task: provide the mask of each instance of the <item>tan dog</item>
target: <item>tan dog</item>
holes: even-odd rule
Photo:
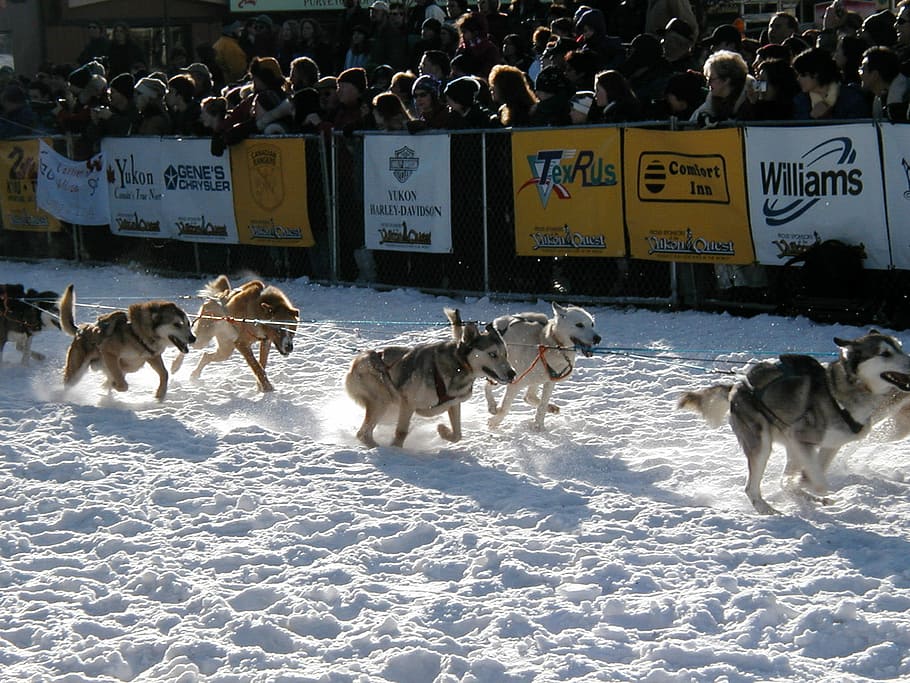
[[[74,286],[69,284],[59,302],[61,329],[73,338],[68,350],[64,372],[64,386],[71,386],[77,383],[89,367],[105,372],[107,385],[117,391],[126,391],[128,387],[125,375],[137,371],[147,363],[159,375],[159,384],[155,395],[158,400],[163,400],[167,392],[168,375],[161,354],[171,343],[182,353],[188,352],[188,345],[195,341],[187,314],[174,303],[165,301],[150,301],[131,305],[128,310],[118,310],[98,317],[95,323],[76,325],[74,312],[75,302]]]
[[[364,351],[356,356],[345,379],[345,387],[351,398],[365,409],[364,421],[357,433],[358,439],[369,447],[376,447],[373,431],[386,412],[397,409],[397,425],[392,445],[401,447],[407,435],[413,414],[429,417],[448,412],[451,428],[439,423],[437,433],[446,441],[457,442],[461,437],[461,404],[471,396],[475,379],[481,376],[496,382],[508,383],[514,380],[516,374],[509,362],[507,348],[500,335],[490,324],[481,332],[474,323],[462,323],[458,310],[446,308],[445,312],[452,325],[459,327],[459,338],[455,340],[420,344],[412,347],[394,346],[377,351],[373,350]]]
[[[273,343],[281,355],[286,356],[293,350],[293,339],[299,319],[299,311],[279,288],[254,279],[232,290],[228,277],[222,274],[198,293],[205,299],[193,327],[197,340],[193,348],[204,349],[213,338],[218,345],[215,351],[204,353],[191,376],[197,380],[207,364],[227,360],[236,349],[244,358],[256,377],[259,389],[264,392],[274,391],[265,371],[270,348]],[[181,368],[183,357],[181,353],[172,363],[172,373]],[[251,348],[256,341],[260,342],[258,362]]]

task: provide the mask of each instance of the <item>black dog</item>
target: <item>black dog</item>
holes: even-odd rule
[[[36,333],[51,327],[60,328],[58,302],[59,296],[56,292],[48,291],[39,292],[33,289],[26,290],[21,284],[0,284],[0,357],[7,341],[15,341],[17,350],[22,353],[22,364],[27,364],[31,359],[40,360],[44,358],[41,354],[31,351],[31,340]]]

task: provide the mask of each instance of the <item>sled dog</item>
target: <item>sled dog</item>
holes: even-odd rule
[[[855,340],[833,339],[840,350],[839,358],[825,365],[806,355],[781,355],[779,359],[756,363],[747,370],[744,378],[731,385],[720,384],[682,394],[677,407],[700,413],[712,427],[720,426],[729,409],[729,422],[747,458],[748,472],[745,492],[755,509],[763,515],[777,512],[761,497],[760,485],[774,443],[783,444],[786,450],[785,481],[787,486],[817,502],[827,503],[826,469],[843,444],[866,437],[874,422],[887,416],[887,407],[910,390],[910,358],[894,337],[873,330]]]
[[[355,357],[345,378],[345,387],[351,398],[365,409],[364,420],[356,435],[367,447],[375,447],[374,429],[386,412],[394,408],[398,411],[396,431],[392,445],[401,447],[408,433],[413,413],[429,418],[447,411],[451,427],[439,424],[436,431],[446,441],[457,442],[461,437],[461,404],[471,396],[475,378],[482,376],[496,382],[510,383],[516,374],[509,362],[508,350],[499,333],[489,325],[481,332],[474,323],[463,323],[457,309],[445,308],[445,312],[453,327],[460,328],[460,339],[420,344],[412,347],[396,346],[362,352]]]
[[[226,361],[237,349],[255,375],[259,390],[263,392],[275,391],[265,372],[270,349],[273,344],[282,356],[287,356],[293,349],[293,340],[299,320],[299,313],[282,290],[275,286],[266,286],[261,280],[252,280],[232,289],[228,277],[222,274],[198,293],[204,300],[193,326],[197,340],[192,348],[203,349],[215,338],[217,349],[203,354],[191,375],[195,379],[199,378],[203,369],[211,362]],[[175,358],[171,370],[175,373],[182,365],[183,353]],[[251,346],[259,341],[259,356],[257,361]]]
[[[20,284],[0,284],[0,357],[8,340],[16,343],[16,349],[22,353],[21,364],[26,365],[32,359],[43,360],[44,356],[31,350],[32,337],[39,332],[54,327],[60,329],[58,302],[60,294],[50,291],[37,291],[31,288],[27,290]]]
[[[59,302],[61,328],[73,338],[67,352],[64,373],[64,386],[71,386],[77,383],[89,367],[105,373],[107,386],[117,391],[126,391],[128,387],[125,375],[137,371],[147,363],[159,375],[159,384],[155,396],[159,401],[165,398],[168,382],[168,374],[161,355],[169,345],[173,345],[182,353],[188,352],[188,345],[195,341],[187,314],[175,304],[167,301],[152,301],[132,304],[127,310],[117,310],[98,317],[95,323],[75,324],[75,287],[69,284]]]
[[[501,404],[497,407],[492,383],[485,386],[485,396],[491,417],[488,424],[492,428],[497,427],[509,412],[514,399],[522,389],[526,389],[525,401],[536,406],[535,424],[538,429],[543,429],[546,412],[559,413],[559,407],[550,402],[555,383],[568,378],[574,370],[577,348],[587,357],[591,357],[593,347],[600,343],[602,337],[596,332],[594,317],[583,308],[569,305],[564,307],[553,301],[551,319],[542,313],[530,312],[502,316],[495,319],[492,325],[502,336],[508,348],[509,359],[518,374],[515,381],[507,385]]]

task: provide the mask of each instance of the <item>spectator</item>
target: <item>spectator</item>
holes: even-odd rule
[[[535,58],[530,43],[519,34],[513,33],[507,35],[503,40],[501,52],[502,63],[518,68],[522,71],[527,72]]]
[[[839,38],[834,53],[835,62],[842,74],[842,81],[849,84],[860,85],[859,67],[862,60],[863,54],[868,47],[863,40],[855,36],[844,35]]]
[[[575,29],[575,24],[571,18],[567,17],[561,17],[552,21],[549,27],[553,38],[562,38],[574,44],[576,36]]]
[[[781,59],[790,62],[793,56],[788,48],[782,45],[774,44],[766,44],[758,49],[755,56],[755,59],[752,64],[752,72],[754,73],[761,62],[767,59]]]
[[[571,51],[564,57],[565,65],[564,72],[573,90],[583,90],[591,88],[598,70],[598,65],[601,61],[592,51]]]
[[[782,45],[786,39],[798,34],[799,30],[799,23],[797,18],[793,14],[783,11],[777,11],[769,18],[767,31],[768,35],[768,42]]]
[[[260,14],[255,17],[251,23],[250,27],[251,44],[249,45],[248,54],[251,60],[256,57],[275,57],[277,50],[277,39],[274,22],[268,14]]]
[[[895,16],[890,10],[885,9],[868,16],[863,22],[860,36],[870,47],[880,45],[889,47],[895,44],[897,37],[895,26]]]
[[[309,57],[302,56],[292,60],[289,77],[291,92],[305,88],[315,88],[320,78],[320,71],[315,61]]]
[[[344,57],[344,70],[357,67],[361,68],[365,68],[369,60],[369,29],[363,25],[359,25],[352,28],[350,43]]]
[[[633,91],[644,108],[650,112],[663,97],[668,80],[674,73],[670,65],[663,56],[659,39],[653,35],[645,33],[637,36],[632,41],[626,61],[619,70],[627,79]]]
[[[56,128],[56,120],[53,111],[55,104],[54,92],[46,81],[35,77],[28,84],[27,96],[31,107],[36,117],[36,128],[42,132],[54,132]]]
[[[607,70],[598,74],[595,81],[595,103],[598,111],[595,120],[600,123],[619,123],[643,120],[645,112],[644,106],[634,92],[629,82],[623,74],[616,70]]]
[[[216,55],[212,45],[206,43],[202,43],[196,46],[196,51],[198,62],[191,63],[188,68],[192,67],[197,64],[203,65],[208,73],[210,87],[205,92],[203,87],[197,79],[197,96],[201,99],[215,93],[220,93],[225,84],[225,77],[216,59]]]
[[[456,25],[460,35],[460,42],[455,56],[463,54],[469,57],[471,73],[484,79],[488,77],[491,69],[502,60],[497,46],[488,38],[483,29],[482,21],[472,14],[462,15]]]
[[[539,0],[512,0],[509,9],[509,15],[511,18],[513,30],[520,35],[526,40],[532,35],[537,28],[544,27],[545,23],[546,6]]]
[[[440,33],[442,24],[435,19],[427,19],[422,26],[419,37],[413,44],[411,63],[415,62],[424,53],[431,50],[440,51],[441,45]]]
[[[606,20],[603,12],[598,9],[589,9],[581,13],[575,25],[576,43],[576,50],[582,52],[592,52],[599,58],[593,70],[617,68],[624,61],[625,53],[621,39],[617,36],[607,35]]]
[[[872,113],[875,118],[882,118],[895,122],[907,122],[908,104],[910,104],[910,80],[900,71],[901,65],[897,53],[892,49],[882,46],[874,46],[865,51],[859,70],[863,90],[872,94],[874,98]]]
[[[305,134],[309,134],[321,132],[329,134],[332,126],[324,119],[324,113],[321,106],[319,92],[315,88],[305,87],[293,93],[292,98],[294,106],[294,124],[297,131]]]
[[[680,18],[694,28],[699,25],[689,0],[647,0],[647,6],[643,32],[655,34],[662,29],[674,18]]]
[[[108,136],[125,137],[130,135],[138,129],[139,119],[139,114],[134,102],[134,88],[135,82],[133,76],[127,72],[116,76],[110,81],[108,88],[108,106],[100,105],[91,109],[91,118],[92,124],[91,135],[96,140]]]
[[[565,126],[570,125],[569,108],[569,99],[574,92],[570,88],[569,82],[562,71],[553,66],[548,66],[541,71],[535,84],[535,94],[538,98],[538,102],[531,115],[531,126]]]
[[[192,136],[200,134],[199,125],[199,100],[195,100],[195,82],[189,74],[179,74],[169,79],[165,96],[165,102],[171,122],[171,130],[172,134],[183,136]]]
[[[138,125],[134,134],[149,136],[157,136],[170,135],[172,131],[171,121],[165,106],[164,100],[167,89],[166,83],[160,79],[149,76],[140,79],[136,84],[134,90],[134,102],[139,115]]]
[[[67,88],[64,98],[59,102],[55,112],[59,129],[64,132],[80,134],[84,132],[90,120],[90,108],[107,104],[104,98],[106,93],[107,83],[104,78],[93,73],[92,69],[86,64],[72,71],[67,77]]]
[[[432,50],[424,53],[419,61],[418,68],[418,72],[421,76],[425,74],[431,76],[443,83],[448,80],[450,72],[450,60],[443,52],[436,50]]]
[[[446,17],[444,23],[452,27],[460,16],[470,11],[466,0],[447,0],[445,9]]]
[[[252,76],[255,94],[252,113],[255,119],[257,130],[266,135],[281,135],[291,131],[293,124],[293,105],[289,97],[289,84],[276,58],[268,57],[251,60],[250,75]]]
[[[389,89],[389,91],[398,96],[407,110],[413,114],[416,114],[412,92],[413,86],[417,77],[412,71],[399,71],[394,74]]]
[[[344,70],[337,78],[337,91],[339,107],[332,122],[335,129],[347,132],[369,129],[373,127],[369,103],[365,99],[368,87],[366,71],[362,68],[356,67]]]
[[[337,79],[333,76],[322,76],[315,87],[319,94],[319,102],[322,113],[322,118],[326,121],[331,122],[334,118],[338,111],[339,107],[337,88]]]
[[[430,75],[422,75],[415,80],[412,91],[416,113],[416,121],[408,128],[413,132],[430,129],[445,129],[448,122],[448,109],[441,100],[442,82]]]
[[[341,71],[344,62],[345,54],[351,42],[351,35],[355,26],[368,26],[370,21],[369,12],[361,6],[360,0],[343,0],[344,10],[339,14],[335,29],[334,40],[336,51],[334,58],[335,63],[334,67],[324,65],[316,55],[305,53],[314,58],[320,66],[320,70],[324,73],[329,73]]]
[[[318,66],[320,73],[326,74],[334,72],[334,62],[331,49],[326,40],[322,26],[317,20],[310,18],[305,18],[300,21],[300,55],[310,57]]]
[[[373,107],[372,112],[377,129],[385,131],[408,131],[408,124],[413,118],[397,96],[389,92],[384,92],[377,95],[372,102]]]
[[[228,105],[225,97],[213,96],[204,99],[200,104],[200,125],[208,132],[211,137],[210,151],[215,156],[222,156],[226,146],[224,137],[225,127],[225,121]]]
[[[440,41],[440,45],[439,49],[451,57],[454,57],[459,43],[459,34],[457,29],[454,25],[446,23],[441,26],[439,35]]]
[[[759,63],[756,72],[756,81],[754,90],[753,119],[776,121],[793,119],[793,112],[794,100],[800,89],[795,73],[788,60],[778,59],[768,59]]]
[[[696,110],[690,119],[701,128],[715,127],[721,123],[738,120],[749,120],[752,116],[752,109],[747,94],[748,67],[739,53],[726,50],[721,50],[711,54],[706,61],[704,67],[704,74],[708,83],[709,93],[703,105]]]
[[[212,45],[215,55],[215,60],[222,72],[224,79],[224,86],[239,82],[247,72],[248,64],[247,55],[240,43],[239,36],[244,25],[239,21],[223,26],[221,35]]]
[[[689,121],[696,110],[704,103],[707,92],[706,83],[703,73],[694,70],[675,74],[669,79],[665,88],[665,99],[666,115],[675,117],[682,121]]]
[[[208,66],[201,62],[193,62],[183,69],[182,73],[189,75],[193,81],[194,87],[194,98],[198,104],[205,98],[215,94],[214,81],[213,76]]]
[[[106,61],[109,55],[111,42],[102,23],[98,21],[90,21],[87,26],[88,36],[88,40],[77,58],[78,64],[84,64],[90,61]]]
[[[478,15],[486,25],[486,33],[490,40],[496,45],[501,45],[506,35],[512,32],[513,27],[509,15],[501,11],[501,4],[500,0],[477,0]]]
[[[583,125],[591,122],[591,116],[595,99],[595,93],[592,91],[577,91],[570,99],[570,107],[569,111],[570,119],[572,125]]]
[[[532,43],[532,62],[527,71],[529,77],[532,83],[535,83],[538,76],[543,67],[543,54],[552,35],[548,27],[540,26],[533,32]]]
[[[408,20],[408,31],[412,36],[417,37],[422,34],[424,23],[427,19],[432,19],[436,21],[441,25],[446,19],[445,11],[433,0],[416,0],[410,12]]]
[[[680,73],[699,68],[702,65],[698,64],[694,54],[695,42],[695,35],[693,27],[680,18],[674,18],[661,30],[661,46],[664,56],[674,73]]]
[[[144,51],[133,38],[127,23],[120,21],[114,24],[112,32],[112,38],[107,56],[107,73],[114,75],[122,73],[132,72],[137,65],[145,66],[147,62]]]
[[[300,45],[300,26],[298,21],[293,19],[283,21],[278,36],[276,52],[275,54],[283,73],[289,74],[291,62],[296,58],[301,56]]]
[[[376,0],[371,7],[371,16],[374,20],[373,40],[371,48],[370,61],[371,65],[387,64],[397,71],[403,70],[410,66],[411,62],[409,57],[410,53],[404,18],[405,11],[403,3],[396,1],[387,4],[382,0]],[[386,14],[383,22],[376,19],[377,14]],[[389,9],[384,12],[375,10],[378,4],[380,9],[385,5]]]
[[[894,43],[894,48],[901,62],[904,63],[910,61],[910,0],[901,0],[896,5],[895,10],[897,14],[894,25],[896,39]]]
[[[794,59],[793,64],[801,91],[794,100],[794,118],[798,120],[819,119],[827,119],[866,118],[872,115],[870,104],[858,88],[840,82],[840,74],[832,55],[824,50],[817,48],[812,48],[803,52]]]
[[[730,23],[716,27],[707,41],[710,54],[721,50],[739,53],[741,53],[742,39],[742,35],[739,29]]]
[[[447,128],[451,130],[480,129],[491,128],[500,124],[491,113],[478,102],[478,96],[480,89],[480,84],[478,80],[469,76],[465,76],[452,81],[444,88],[444,95],[450,112],[447,121]]]
[[[37,119],[27,99],[25,91],[22,86],[16,83],[8,83],[0,93],[0,138],[6,139],[19,136],[32,135],[36,133],[35,127]]]
[[[531,113],[538,100],[528,82],[526,74],[515,66],[505,65],[500,64],[493,67],[490,73],[490,88],[493,103],[498,106],[497,114],[500,122],[506,127],[520,127],[530,125]]]

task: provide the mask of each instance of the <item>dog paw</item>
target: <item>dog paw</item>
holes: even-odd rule
[[[496,414],[488,420],[488,428],[495,429],[500,426],[502,421],[502,417],[500,414]]]
[[[128,390],[128,383],[125,381],[116,381],[111,383],[111,388],[119,392],[124,392]]]
[[[769,504],[763,499],[759,499],[752,502],[753,506],[758,513],[764,515],[780,515],[781,513]]]
[[[266,383],[261,385],[260,386],[260,391],[264,392],[265,393],[272,392],[274,391],[274,387],[270,383]]]
[[[441,424],[437,426],[437,432],[441,438],[447,441],[453,442],[457,442],[461,437],[455,435],[453,431],[448,427]]]

